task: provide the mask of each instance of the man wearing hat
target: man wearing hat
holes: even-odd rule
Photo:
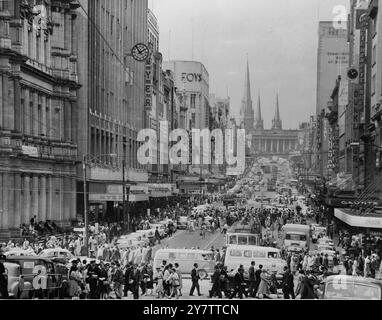
[[[4,265],[5,260],[6,262],[6,256],[2,254],[0,254],[0,294],[2,299],[5,299],[9,298],[8,291],[8,278]]]
[[[99,297],[98,283],[98,279],[100,275],[100,269],[96,264],[96,260],[91,260],[90,265],[88,268],[86,282],[89,283],[90,291],[90,299],[98,299]]]
[[[114,261],[116,262],[112,262],[112,278],[114,291],[117,299],[121,299],[122,297],[122,290],[123,278],[123,274],[122,270],[118,261]]]
[[[199,280],[200,278],[198,274],[198,264],[196,263],[195,262],[194,267],[191,272],[192,285],[191,288],[189,296],[193,296],[194,291],[196,288],[198,295],[199,296],[203,295],[200,292]]]

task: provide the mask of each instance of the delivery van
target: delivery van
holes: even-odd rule
[[[162,261],[166,260],[167,264],[172,263],[170,264],[179,263],[179,269],[182,273],[184,277],[189,277],[193,268],[195,263],[199,264],[198,265],[199,275],[201,278],[205,278],[209,275],[213,274],[215,266],[215,261],[213,252],[208,250],[188,249],[159,249],[155,254],[154,258],[154,262],[153,266],[155,271],[157,267],[161,267]]]
[[[308,225],[294,224],[287,224],[282,227],[283,246],[285,250],[290,251],[303,251],[307,249],[309,250],[310,242],[310,228]]]
[[[244,267],[247,271],[252,261],[255,261],[257,268],[259,265],[263,265],[263,269],[272,272],[276,272],[276,277],[281,279],[284,272],[284,267],[287,265],[286,261],[281,258],[280,251],[279,249],[271,247],[252,246],[234,245],[227,246],[224,263],[229,273],[231,270],[235,270],[241,265],[245,266]]]

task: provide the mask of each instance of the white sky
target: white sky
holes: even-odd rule
[[[160,31],[160,50],[163,54],[164,59],[197,60],[205,65],[210,75],[210,92],[225,98],[227,91],[231,99],[231,113],[238,116],[243,93],[246,57],[247,52],[249,57],[252,86],[252,98],[255,109],[257,102],[257,94],[261,91],[262,112],[266,127],[270,127],[274,113],[277,90],[280,97],[280,111],[284,128],[296,128],[300,122],[307,121],[315,111],[317,62],[318,20],[333,20],[337,13],[333,13],[333,8],[338,5],[349,6],[349,0],[186,0],[149,0],[149,5],[158,19]]]

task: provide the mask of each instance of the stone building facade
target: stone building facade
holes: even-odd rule
[[[75,54],[73,24],[76,18],[77,1],[19,0],[4,1],[0,1],[0,231],[8,233],[16,232],[22,223],[29,223],[32,216],[36,215],[38,221],[52,220],[60,224],[65,224],[76,217],[76,165],[77,155],[76,134],[78,125],[77,118],[77,91],[79,87],[77,79],[77,58]]]

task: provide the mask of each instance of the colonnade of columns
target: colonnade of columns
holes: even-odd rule
[[[35,215],[37,216],[37,221],[44,221],[48,220],[59,221],[68,221],[76,218],[76,177],[50,175],[50,174],[21,173],[7,172],[0,172],[0,229],[6,229],[19,228],[22,223],[29,224],[31,218]]]
[[[285,139],[273,138],[269,138],[263,137],[265,138],[255,138],[254,143],[256,152],[267,153],[275,153],[280,154],[289,152],[297,149],[297,140],[295,139]]]

